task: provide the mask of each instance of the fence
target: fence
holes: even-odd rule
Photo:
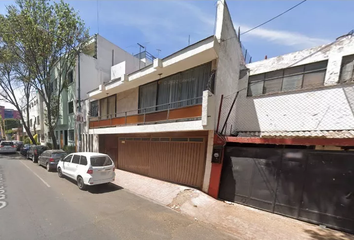
[[[242,88],[237,92],[223,97],[220,113],[220,119],[218,128],[218,132],[223,135],[267,137],[315,137],[338,138],[354,138],[354,84],[340,84],[332,86],[307,86],[304,89],[274,92],[270,94],[260,94],[257,96],[248,96],[250,92],[249,87]]]
[[[241,42],[242,53],[244,57],[245,63],[247,64],[252,62],[252,57],[249,53],[247,49],[244,47],[242,43]]]

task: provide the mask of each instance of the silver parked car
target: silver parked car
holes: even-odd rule
[[[17,146],[11,141],[1,141],[0,146],[0,153],[16,153],[17,149]]]
[[[47,171],[56,170],[58,162],[63,158],[66,157],[67,153],[62,150],[45,150],[38,158],[38,162],[37,162],[39,166],[45,166],[47,170]]]

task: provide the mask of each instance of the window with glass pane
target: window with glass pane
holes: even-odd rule
[[[69,102],[68,103],[68,110],[69,114],[74,113],[74,110],[73,101]]]
[[[154,83],[147,84],[139,87],[139,109],[140,107],[139,113],[153,112],[156,108],[156,104],[157,86],[157,82],[152,82]]]
[[[95,117],[99,116],[98,115],[98,100],[95,101],[91,102],[90,103],[90,116]]]
[[[283,70],[277,70],[279,71],[275,71],[267,73],[265,75],[264,90],[263,90],[265,94],[267,93],[271,93],[280,92],[281,90],[283,74]]]
[[[284,76],[283,80],[282,91],[288,91],[301,89],[303,77],[302,73],[303,73],[304,66],[298,66],[300,67],[295,67],[287,69],[284,70]]]
[[[74,141],[74,137],[75,133],[74,135],[74,130],[69,130],[69,139],[70,141]]]
[[[260,74],[258,75],[250,76],[248,86],[248,90],[247,95],[250,96],[258,96],[262,94],[263,94],[263,90],[264,78],[265,75],[264,74]]]
[[[79,164],[80,158],[80,156],[78,155],[74,155],[72,161],[72,163],[77,164]]]
[[[116,95],[114,95],[109,97],[108,98],[107,102],[108,106],[108,117],[110,118],[115,117],[116,111]]]
[[[319,87],[324,85],[325,73],[327,72],[323,71],[319,71],[321,72],[316,72],[304,74],[303,82],[303,86],[302,87],[304,88]]]
[[[345,83],[354,81],[354,55],[349,55],[351,56],[347,56],[343,57],[341,70],[340,77],[340,81],[341,83]]]
[[[105,99],[101,99],[100,102],[100,113],[101,119],[107,119],[107,98],[103,98]]]

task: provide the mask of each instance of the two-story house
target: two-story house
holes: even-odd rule
[[[245,67],[245,63],[239,39],[235,31],[226,2],[222,0],[217,3],[217,13],[215,25],[215,34],[188,46],[162,59],[156,58],[152,64],[130,73],[124,67],[125,63],[121,62],[111,68],[111,80],[88,92],[88,100],[85,107],[90,110],[90,117],[86,124],[84,140],[87,151],[97,151],[107,153],[111,156],[118,168],[159,179],[195,187],[208,193],[211,176],[213,147],[214,143],[214,131],[216,127],[218,108],[222,94],[230,94],[237,89],[240,70]]]
[[[222,199],[236,202],[306,221],[317,223],[347,231],[354,232],[354,186],[354,118],[354,37],[351,32],[328,44],[248,64],[246,69],[242,70],[238,82],[239,87],[235,93],[221,108],[222,115],[229,115],[222,133],[225,137],[226,145],[218,197]]]

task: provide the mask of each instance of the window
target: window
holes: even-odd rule
[[[86,157],[81,155],[80,160],[80,165],[85,165],[86,167],[87,163],[87,158]]]
[[[79,164],[80,159],[80,155],[74,155],[72,161],[72,163]]]
[[[98,166],[109,166],[113,164],[111,159],[109,157],[105,156],[93,156],[89,159],[91,160],[91,164],[93,167]]]
[[[90,102],[90,116],[95,117],[99,116],[98,115],[98,103],[99,103],[97,99],[96,101]]]
[[[73,70],[71,70],[69,71],[67,77],[68,75],[68,82],[69,84],[73,82],[74,81],[73,76]]]
[[[53,152],[51,156],[51,157],[56,158],[62,158],[66,156],[67,154],[64,152]]]
[[[53,91],[55,92],[57,89],[57,78],[55,78],[53,85]]]
[[[69,141],[74,141],[74,130],[69,130]]]
[[[40,120],[39,116],[37,116],[37,120],[36,121],[37,125],[40,125]]]
[[[73,155],[69,155],[63,159],[63,162],[70,162]]]
[[[283,92],[292,91],[302,89],[324,86],[324,83],[327,64],[327,61],[322,61],[318,62],[300,66],[284,69],[251,76],[249,78],[247,96],[257,96],[265,94]]]
[[[101,119],[106,119],[117,116],[116,115],[116,95],[114,95],[100,100],[100,113]]]
[[[342,83],[353,82],[354,80],[354,55],[349,55],[351,56],[347,56],[343,57],[341,70],[340,77],[340,82]]]
[[[144,112],[152,112],[158,110],[162,110],[170,108],[176,108],[198,104],[202,103],[202,92],[212,85],[211,62],[204,64],[170,76],[163,78],[159,80],[139,87],[139,105],[140,113]]]
[[[69,114],[70,114],[74,113],[74,110],[73,101],[69,102],[68,103],[68,108]]]

